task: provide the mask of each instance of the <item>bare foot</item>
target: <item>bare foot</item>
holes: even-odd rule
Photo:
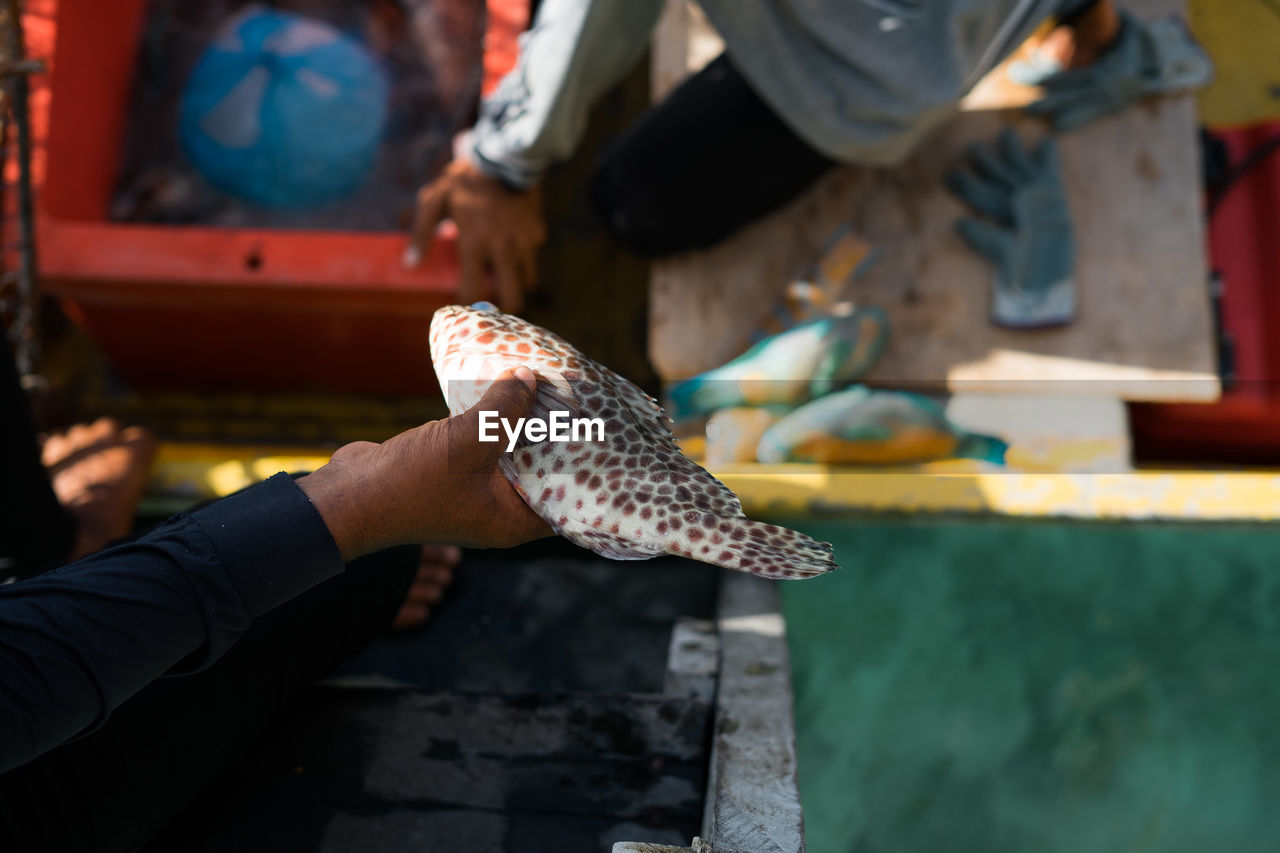
[[[156,440],[148,431],[138,427],[124,428],[114,419],[102,418],[93,423],[77,425],[48,437],[42,446],[42,461],[48,471],[55,495],[76,521],[76,541],[69,560],[76,560],[100,550],[111,542],[129,534],[155,456]]]
[[[446,588],[452,579],[454,570],[461,559],[461,551],[457,547],[428,545],[423,546],[421,560],[417,573],[404,602],[391,625],[392,631],[405,631],[417,628],[426,623],[433,607],[440,601]]]
[[[1069,69],[1083,67],[1092,63],[1112,44],[1120,30],[1120,19],[1114,3],[1109,0],[1100,0],[1094,6],[1074,19],[1069,25],[1060,26],[1051,31],[1038,46],[1037,51],[1054,60],[1060,68]]]

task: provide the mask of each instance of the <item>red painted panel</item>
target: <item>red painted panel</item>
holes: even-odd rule
[[[1273,464],[1280,462],[1280,150],[1272,150],[1222,195],[1209,227],[1210,259],[1222,281],[1221,320],[1233,347],[1234,377],[1218,403],[1199,405],[1142,404],[1130,406],[1136,453],[1140,458],[1179,461]],[[1280,122],[1214,133],[1225,145],[1233,168],[1280,134]]]
[[[401,265],[404,237],[388,233],[251,230],[107,223],[106,213],[116,174],[145,0],[36,0],[25,17],[37,41],[56,39],[50,78],[52,98],[40,90],[33,94],[33,122],[38,150],[47,152],[47,170],[38,164],[40,270],[44,289],[62,298],[70,314],[91,334],[126,380],[140,387],[278,390],[325,389],[354,392],[415,394],[433,390],[426,343],[430,313],[453,299],[458,272],[453,229],[442,229],[423,269],[408,271]],[[515,61],[518,36],[528,23],[528,0],[489,0],[484,89],[490,90]]]

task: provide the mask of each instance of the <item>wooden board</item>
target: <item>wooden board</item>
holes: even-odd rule
[[[1218,395],[1198,188],[1199,170],[1194,99],[1183,95],[1143,106],[1060,138],[1063,169],[1076,231],[1078,284],[1081,306],[1078,320],[1068,328],[1033,332],[1001,330],[988,322],[989,269],[954,233],[954,222],[966,211],[941,187],[940,176],[961,163],[966,144],[990,140],[1010,121],[1029,139],[1043,132],[1043,126],[979,98],[931,137],[907,162],[893,169],[838,169],[793,203],[713,249],[655,263],[651,280],[650,358],[665,380],[687,377],[731,358],[744,330],[755,324],[781,287],[811,266],[825,238],[846,222],[883,250],[882,260],[853,288],[854,299],[887,309],[894,337],[870,380],[950,390],[1115,396],[1136,400],[1209,400]],[[1136,0],[1125,5],[1146,18],[1181,9],[1178,0]],[[654,49],[658,61],[690,60],[693,50]],[[669,24],[658,33],[683,31]]]
[[[801,853],[805,850],[803,818],[798,782],[790,661],[777,582],[726,570],[722,582],[718,612],[721,647],[720,674],[715,710],[714,732],[701,837],[722,853]]]

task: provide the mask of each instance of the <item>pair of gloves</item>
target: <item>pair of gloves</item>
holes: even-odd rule
[[[1006,130],[993,146],[974,146],[970,151],[970,168],[947,175],[946,184],[959,199],[988,219],[964,218],[956,225],[961,237],[995,267],[991,313],[994,324],[1012,328],[1035,328],[1067,324],[1075,317],[1076,299],[1073,275],[1074,242],[1069,212],[1061,181],[1056,147],[1051,137],[1030,151],[1011,130]],[[1099,60],[1084,68],[1063,70],[1040,58],[1013,66],[1010,73],[1020,82],[1044,87],[1045,96],[1025,109],[1028,114],[1047,119],[1057,132],[1073,130],[1144,99],[1204,85],[1211,77],[1213,65],[1177,20],[1168,19],[1145,23],[1123,12],[1116,40]]]

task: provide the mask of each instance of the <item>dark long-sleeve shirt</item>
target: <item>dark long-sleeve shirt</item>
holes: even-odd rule
[[[345,569],[338,548],[318,512],[291,478],[281,473],[261,484],[188,515],[178,515],[145,536],[32,579],[0,587],[0,772],[19,766],[51,748],[100,726],[112,710],[158,677],[201,670],[216,661],[258,616]]]

